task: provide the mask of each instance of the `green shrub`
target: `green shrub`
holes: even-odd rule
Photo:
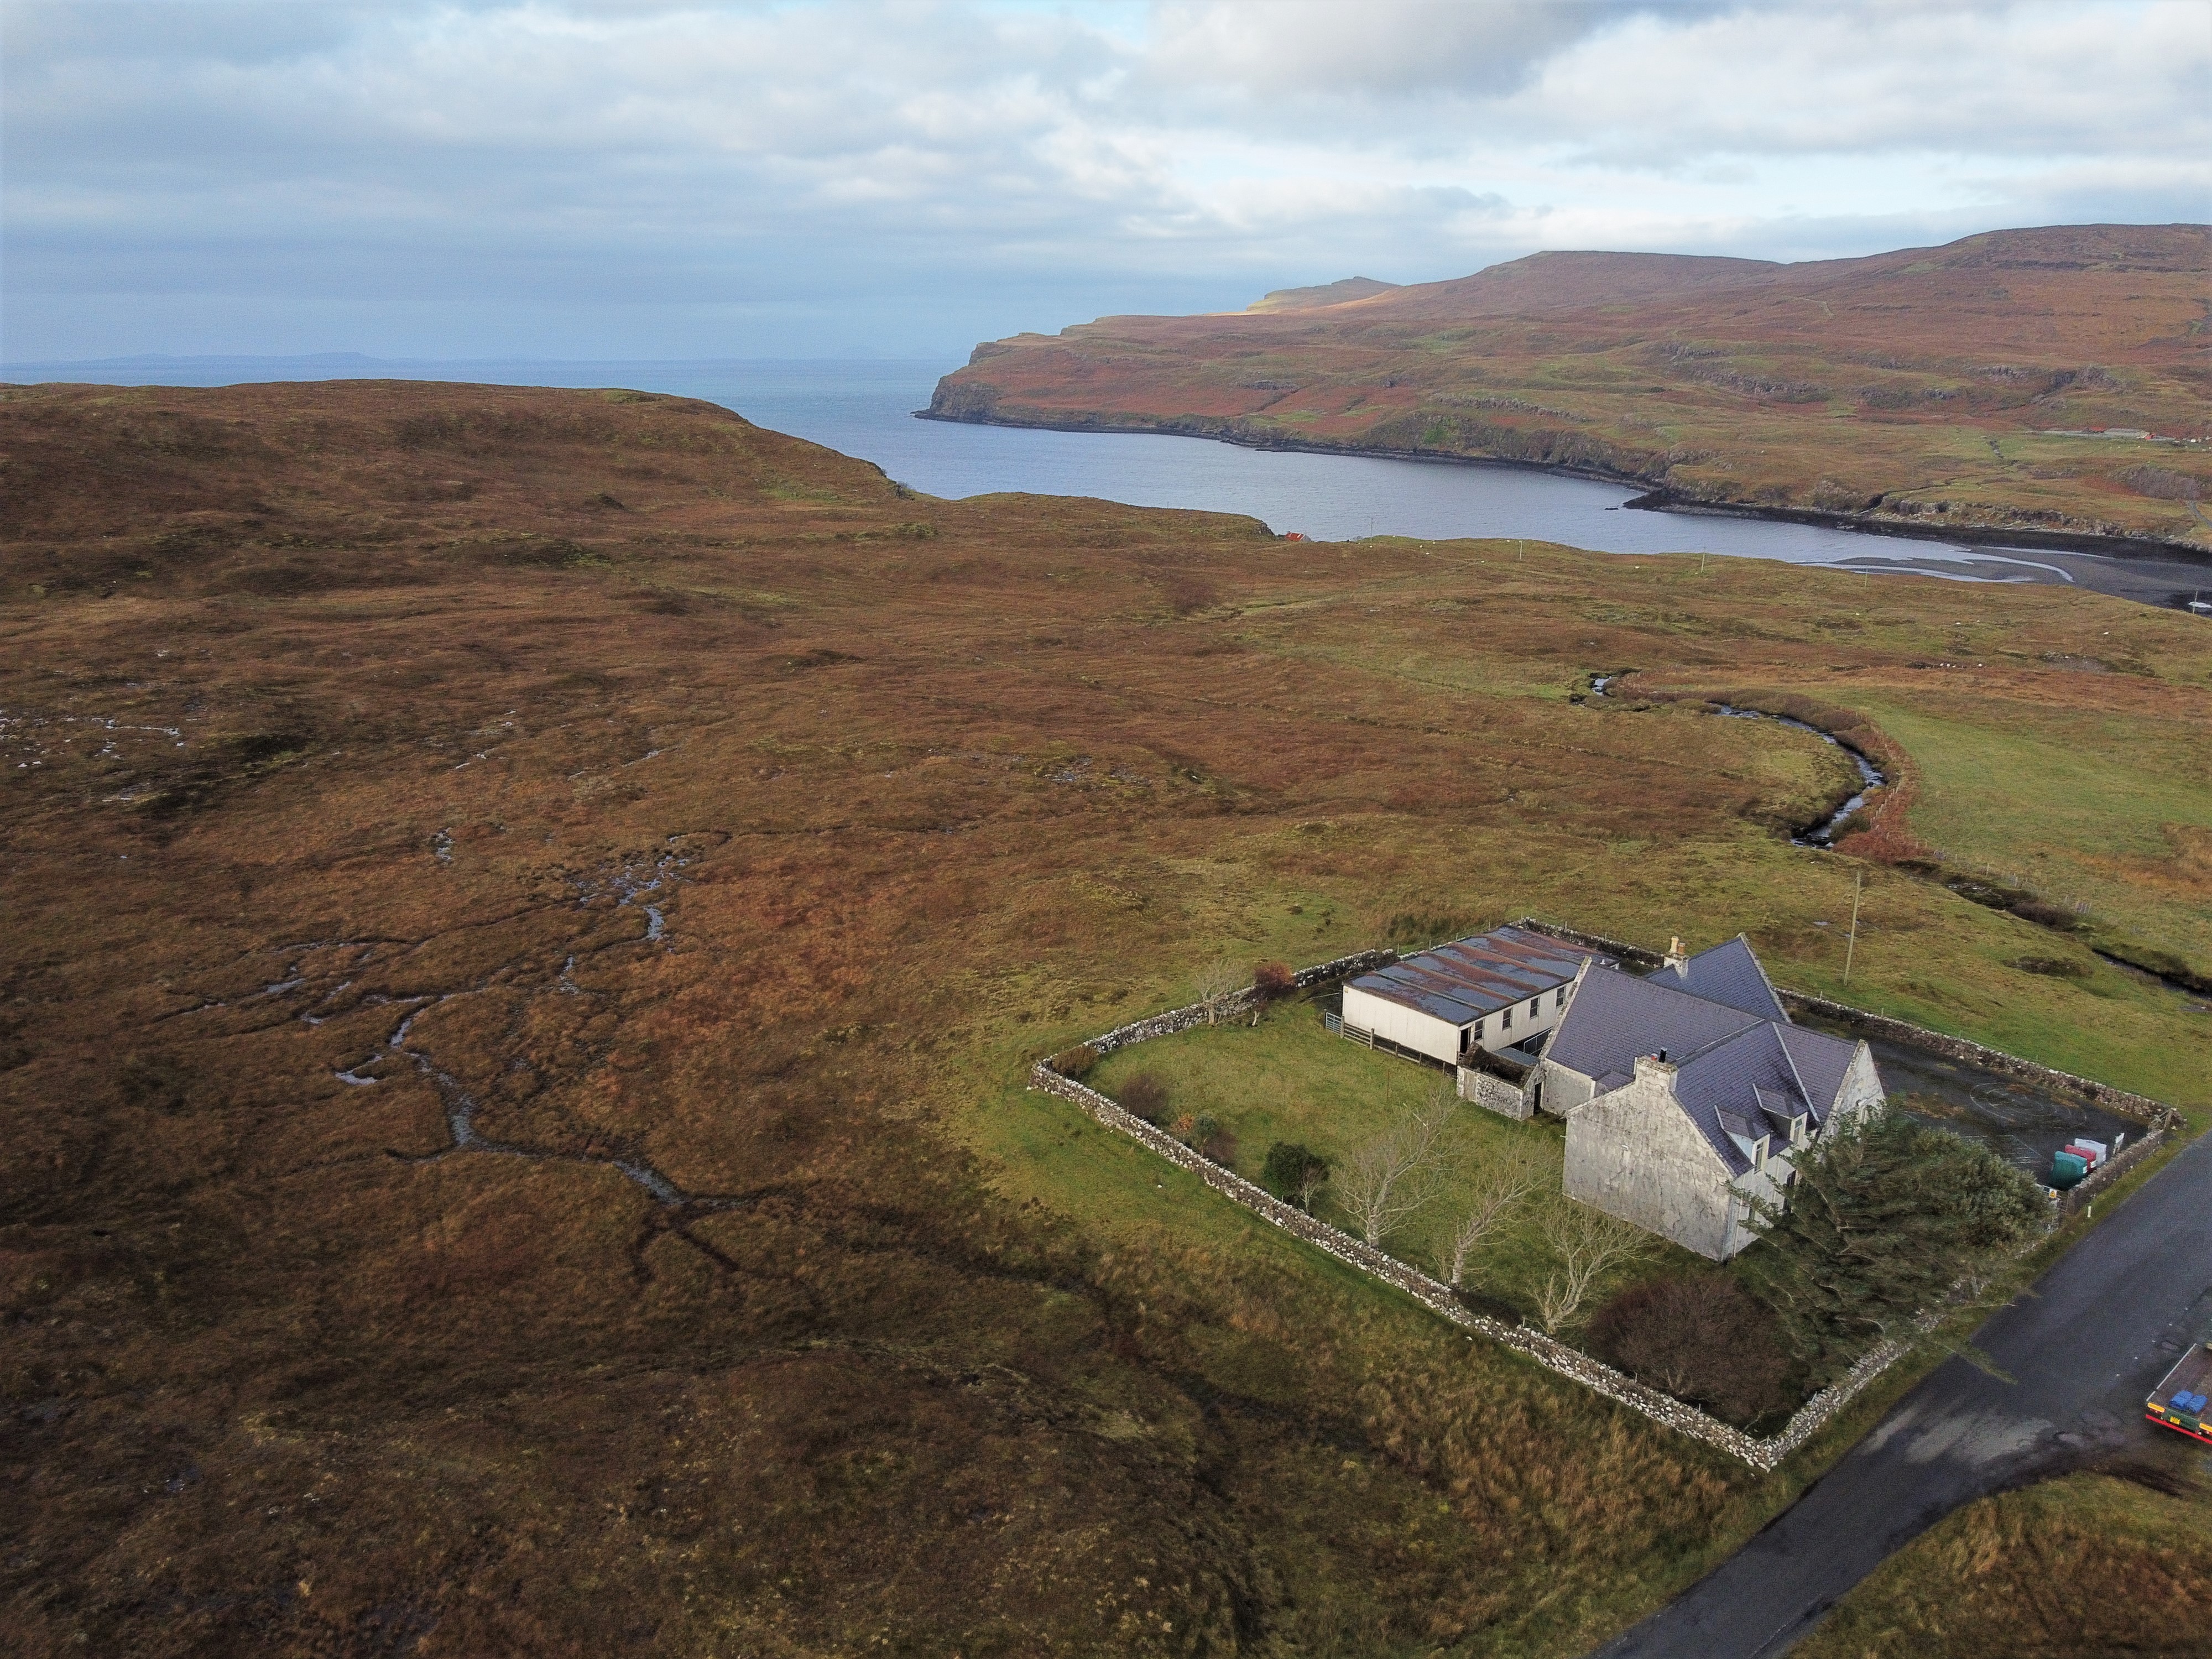
[[[1797,1153],[1786,1207],[1778,1214],[1761,1206],[1765,1245],[1746,1261],[1746,1269],[1780,1321],[1784,1340],[1820,1383],[1832,1380],[1884,1337],[1912,1338],[1912,1316],[1939,1304],[1954,1283],[1981,1270],[1996,1253],[2029,1237],[2048,1215],[2048,1204],[2033,1179],[1989,1149],[1898,1113],[1878,1109],[1832,1127],[1812,1148]]]
[[[1326,1160],[1301,1144],[1277,1141],[1270,1146],[1262,1170],[1261,1185],[1274,1196],[1310,1212],[1314,1199],[1328,1180],[1329,1167]]]

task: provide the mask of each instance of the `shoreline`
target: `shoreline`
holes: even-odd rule
[[[1497,467],[1577,478],[1640,492],[1621,505],[1626,509],[1789,523],[1904,540],[1948,543],[1967,549],[1979,547],[2065,552],[2121,559],[2163,559],[2212,568],[2212,548],[2147,537],[2105,536],[2088,532],[1977,525],[1937,526],[1863,514],[1706,501],[1680,495],[1644,477],[1601,467],[1489,456],[1457,455],[1389,447],[1310,442],[1290,438],[1259,439],[1225,430],[1182,429],[1160,423],[1125,423],[1096,417],[1055,420],[947,414],[927,408],[913,411],[914,417],[951,423],[1024,429],[1195,439],[1256,451],[1393,459],[1451,466]]]

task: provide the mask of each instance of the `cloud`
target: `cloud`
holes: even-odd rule
[[[1856,252],[2051,217],[2203,217],[2211,188],[2212,11],[2195,3],[1778,6],[1774,5],[1166,3],[1152,9],[969,3],[596,5],[538,1],[505,4],[11,6],[3,11],[8,356],[207,349],[594,355],[962,348],[975,338],[1118,310],[1239,305],[1265,289],[1361,271],[1407,281],[1445,276],[1545,246],[1636,246],[1795,257]]]

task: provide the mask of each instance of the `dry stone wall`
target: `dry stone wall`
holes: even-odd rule
[[[2102,1192],[2118,1182],[2127,1172],[2148,1158],[2150,1152],[2166,1139],[2167,1132],[2163,1127],[2151,1129],[2142,1139],[2106,1160],[2094,1174],[2064,1194],[2059,1203],[2069,1214],[2083,1209]]]
[[[1132,1044],[1250,1012],[1255,993],[1249,988],[1212,1005],[1194,1004],[1118,1027],[1089,1042],[1087,1046],[1101,1057]],[[1397,952],[1385,949],[1357,953],[1297,971],[1294,983],[1302,990],[1362,974],[1397,962]]]
[[[1808,1011],[1848,1024],[1863,1035],[1874,1036],[1974,1065],[1997,1073],[2081,1094],[2110,1112],[2157,1128],[2178,1127],[2182,1121],[2177,1110],[2160,1101],[2020,1058],[1966,1039],[1952,1036],[1809,994],[1777,987],[1777,991],[1791,1012]]]
[[[1031,1086],[1075,1103],[1102,1125],[1135,1139],[1172,1164],[1197,1176],[1208,1188],[1315,1248],[1389,1285],[1456,1326],[1498,1343],[1663,1425],[1707,1444],[1765,1474],[1804,1444],[1905,1350],[1901,1344],[1886,1344],[1865,1355],[1846,1376],[1806,1402],[1777,1436],[1756,1438],[1534,1329],[1505,1322],[1468,1310],[1451,1288],[1379,1249],[1281,1200],[1116,1104],[1109,1097],[1038,1061],[1031,1070]],[[1101,1055],[1142,1041],[1206,1024],[1209,1009],[1195,1004],[1116,1028],[1085,1045]],[[1303,988],[1395,962],[1395,952],[1376,951],[1301,969],[1296,979]],[[1237,1006],[1249,1009],[1251,994],[1246,992]]]
[[[2112,1112],[2157,1129],[2179,1128],[2182,1120],[2179,1112],[2164,1103],[2091,1079],[2051,1068],[1964,1038],[1956,1037],[1811,994],[1777,986],[1775,991],[1790,1012],[1808,1011],[1845,1024],[1860,1032],[1973,1065],[1996,1073],[2081,1095]],[[1649,950],[1526,917],[1515,926],[1644,966],[1658,967],[1664,958]]]

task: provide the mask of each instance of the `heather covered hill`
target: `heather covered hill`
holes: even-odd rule
[[[1188,318],[1117,318],[985,345],[939,386],[930,410],[939,417],[1084,428],[1170,430],[1250,442],[1506,459],[1558,466],[1649,486],[1681,501],[1816,514],[1908,527],[2148,538],[2212,550],[2212,471],[2208,319],[2212,311],[2212,232],[2182,225],[2064,227],[1980,234],[1943,247],[1800,264],[1635,253],[1545,252],[1453,281],[1389,289],[1336,304]],[[2088,435],[2113,428],[2149,436]]]
[[[1014,495],[949,503],[708,404],[635,393],[358,383],[210,390],[0,389],[0,1299],[1,1625],[25,1653],[928,1653],[1576,1654],[1652,1607],[1760,1524],[1834,1445],[1768,1480],[1459,1334],[1267,1230],[1023,1080],[1030,1060],[1186,996],[1212,962],[1319,961],[1403,933],[1540,912],[1639,940],[1750,933],[1778,978],[1834,992],[1855,866],[1784,838],[1856,787],[1841,756],[1802,732],[1705,714],[1694,693],[1771,697],[1903,744],[1921,822],[1955,855],[2021,870],[2082,927],[2044,926],[1904,864],[1869,862],[1851,997],[2204,1110],[2212,1040],[2191,1000],[2092,953],[2114,944],[2212,971],[2212,647],[2194,619],[2088,595],[1479,543],[1284,544],[1249,520]],[[1655,695],[1576,702],[1591,672],[1632,667]]]

